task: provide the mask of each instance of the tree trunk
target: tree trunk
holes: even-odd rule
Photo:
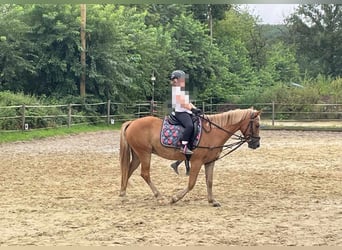
[[[80,79],[80,95],[81,97],[85,97],[86,93],[85,87],[86,85],[86,30],[85,32],[86,26],[86,4],[81,4],[81,30],[80,28],[81,44],[82,49],[81,52],[81,56],[80,60],[81,60],[82,71]]]

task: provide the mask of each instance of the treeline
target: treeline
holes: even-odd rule
[[[144,101],[153,99],[163,101],[170,99],[170,87],[168,77],[173,69],[182,69],[189,74],[188,87],[192,98],[202,100],[210,100],[215,103],[222,102],[259,102],[263,100],[272,101],[298,101],[329,102],[342,102],[342,85],[340,77],[342,73],[342,13],[341,4],[300,5],[294,14],[288,17],[285,25],[261,25],[256,17],[252,16],[238,5],[182,5],[178,4],[160,5],[156,4],[126,5],[100,4],[86,6],[86,99],[79,98],[82,67],[80,60],[81,49],[80,30],[80,5],[1,4],[0,9],[0,91],[18,92],[47,99],[53,102],[75,102],[70,100],[104,101],[111,100],[118,102]],[[151,80],[152,74],[156,77],[154,89]]]

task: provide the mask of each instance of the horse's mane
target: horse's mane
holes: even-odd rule
[[[231,110],[223,113],[211,115],[207,115],[207,118],[214,123],[215,123],[220,126],[230,125],[234,125],[245,119],[246,119],[247,115],[254,111],[252,110],[254,109],[238,109],[234,110]]]

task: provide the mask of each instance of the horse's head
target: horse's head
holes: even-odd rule
[[[259,134],[260,124],[260,115],[261,111],[259,111],[251,109],[251,113],[250,114],[243,122],[240,129],[246,139],[248,143],[248,147],[254,149],[260,147],[260,138]]]

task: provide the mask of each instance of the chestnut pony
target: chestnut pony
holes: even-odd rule
[[[176,202],[183,198],[195,185],[201,167],[204,163],[207,189],[208,201],[212,206],[220,206],[220,203],[215,200],[212,193],[213,177],[213,170],[215,162],[219,157],[224,147],[227,140],[232,136],[237,137],[240,141],[239,146],[247,141],[249,148],[255,149],[260,146],[259,128],[260,118],[260,112],[251,108],[249,109],[238,109],[218,114],[201,116],[202,122],[202,136],[198,146],[194,150],[190,160],[191,166],[188,183],[187,187],[173,196],[170,202],[171,204]],[[128,121],[122,124],[120,138],[121,187],[120,194],[121,197],[125,197],[128,181],[132,174],[138,167],[141,163],[141,176],[150,187],[155,197],[161,201],[163,198],[151,180],[150,175],[151,154],[155,154],[163,158],[171,160],[185,160],[185,156],[177,149],[163,146],[160,141],[160,135],[162,124],[162,119],[152,116],[148,116],[131,121]],[[234,133],[241,130],[242,136]]]

